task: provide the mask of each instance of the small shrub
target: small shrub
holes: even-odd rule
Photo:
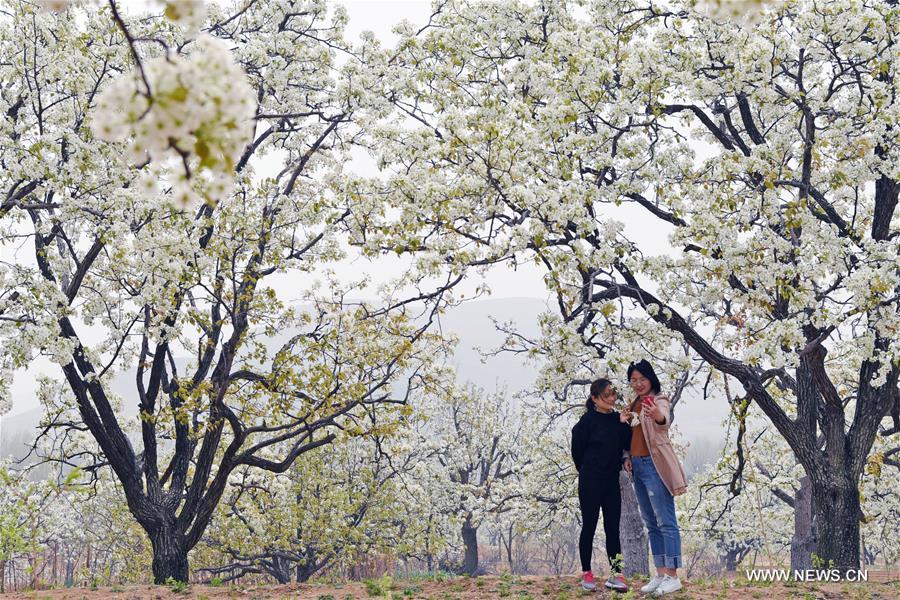
[[[363,583],[369,596],[386,596],[390,592],[393,583],[392,579],[389,575],[385,575],[381,578],[376,580],[369,579],[363,580]]]
[[[165,584],[174,593],[186,593],[188,586],[188,582],[184,581],[179,581],[171,577],[166,579]]]

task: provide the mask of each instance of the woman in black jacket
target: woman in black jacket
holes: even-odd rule
[[[578,491],[582,522],[579,544],[580,558],[583,572],[582,587],[587,590],[595,590],[596,586],[591,568],[591,559],[594,533],[602,510],[607,555],[611,566],[611,573],[604,586],[617,591],[627,591],[628,587],[621,573],[621,547],[619,533],[619,523],[621,512],[621,496],[619,484],[619,474],[631,440],[631,428],[620,421],[619,414],[613,408],[617,399],[616,390],[608,379],[597,379],[591,384],[589,397],[586,403],[587,410],[572,430],[571,454],[578,472]]]

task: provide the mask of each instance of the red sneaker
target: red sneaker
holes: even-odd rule
[[[620,574],[614,574],[609,577],[605,583],[605,587],[612,590],[619,592],[628,592],[628,587],[624,577]]]
[[[594,577],[592,571],[584,571],[581,584],[582,588],[588,591],[592,591],[596,590],[596,585]]]

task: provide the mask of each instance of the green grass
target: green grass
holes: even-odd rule
[[[166,579],[165,585],[174,593],[186,593],[188,588],[188,582],[184,581],[178,581],[171,577]]]
[[[365,587],[368,595],[374,597],[386,596],[391,589],[393,581],[389,575],[386,575],[379,579],[364,579],[362,583]]]

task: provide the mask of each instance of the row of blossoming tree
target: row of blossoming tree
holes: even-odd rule
[[[476,570],[478,525],[528,502],[534,524],[572,498],[560,418],[593,373],[621,373],[631,358],[647,355],[664,368],[676,399],[691,388],[733,405],[740,432],[724,513],[754,466],[745,460],[747,414],[758,408],[807,477],[816,556],[839,566],[859,566],[863,472],[895,467],[900,419],[900,287],[895,83],[900,12],[892,0],[796,0],[763,11],[754,25],[710,18],[681,1],[497,3],[436,2],[426,26],[399,23],[394,47],[345,40],[346,13],[319,0],[212,4],[161,2],[162,14],[130,14],[118,3],[22,2],[4,3],[0,52],[2,122],[0,218],[0,401],[6,407],[11,375],[43,354],[59,365],[61,379],[40,381],[46,413],[34,450],[59,464],[66,485],[114,481],[134,521],[150,540],[153,580],[188,580],[190,550],[213,549],[228,560],[208,567],[213,572],[305,576],[343,554],[331,544],[357,549],[436,543],[447,524],[424,518],[404,524],[381,510],[416,496],[398,483],[418,463],[397,464],[396,440],[423,439],[419,449],[469,493],[448,492],[419,472],[418,499],[457,517],[466,571]],[[505,349],[541,361],[545,422],[503,432],[482,448],[483,427],[503,420],[459,419],[449,399],[473,397],[444,373],[448,344],[432,325],[467,274],[527,262],[538,264],[556,304],[533,341],[510,329]],[[371,259],[398,253],[410,266],[395,283],[372,289],[364,276],[349,282],[328,277],[330,267],[352,253]],[[458,429],[446,440],[416,419],[444,410]],[[351,172],[351,151],[368,150],[381,172],[377,178]],[[116,394],[110,382],[124,374],[133,382],[127,395]],[[288,510],[274,525],[259,514]],[[358,536],[365,523],[385,536]],[[338,496],[327,486],[352,481]]]

